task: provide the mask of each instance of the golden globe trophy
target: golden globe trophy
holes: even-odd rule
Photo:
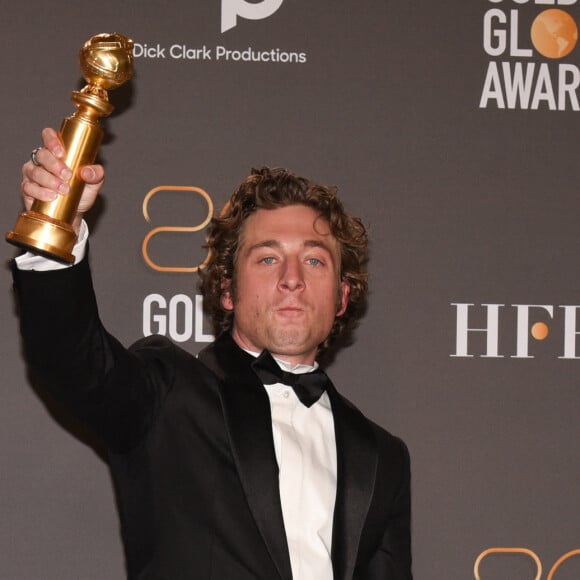
[[[133,76],[133,41],[116,33],[92,36],[79,51],[79,58],[83,76],[88,84],[80,91],[74,91],[71,97],[78,109],[73,115],[63,120],[59,133],[66,151],[64,161],[74,174],[69,182],[70,192],[50,202],[34,201],[30,210],[20,214],[13,231],[8,233],[6,238],[9,242],[65,263],[74,263],[72,252],[77,236],[72,226],[83,189],[85,185],[78,172],[82,166],[94,163],[103,135],[103,130],[99,123],[99,117],[107,117],[115,108],[109,103],[107,91],[119,87]]]

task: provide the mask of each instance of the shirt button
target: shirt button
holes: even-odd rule
[[[283,391],[283,397],[287,399],[290,395],[288,390],[284,390],[286,391]]]

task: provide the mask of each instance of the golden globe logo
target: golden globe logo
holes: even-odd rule
[[[578,29],[575,21],[568,13],[560,9],[549,9],[539,14],[534,20],[531,29],[531,40],[534,46],[539,53],[548,58],[557,59],[565,57],[575,48],[578,38]]]
[[[578,91],[580,84],[580,69],[569,60],[577,44],[578,32],[577,23],[569,11],[579,0],[488,0],[489,4],[495,5],[486,11],[483,18],[483,49],[488,56],[502,59],[489,61],[480,100],[480,108],[532,110],[544,109],[558,111],[579,110]],[[555,5],[559,7],[545,9],[532,15],[533,21],[527,23],[525,18],[530,16],[531,5]],[[563,58],[565,62],[555,62]]]

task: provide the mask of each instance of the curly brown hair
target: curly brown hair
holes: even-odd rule
[[[209,228],[206,246],[209,251],[209,257],[206,266],[201,272],[200,288],[204,298],[204,307],[212,319],[215,336],[232,329],[235,312],[223,309],[221,301],[222,293],[227,289],[235,300],[235,279],[237,255],[243,226],[247,218],[259,209],[274,209],[292,205],[302,205],[313,208],[328,222],[332,234],[338,242],[340,251],[340,280],[349,283],[350,293],[347,308],[342,316],[336,317],[328,337],[319,347],[319,354],[327,349],[339,336],[343,337],[352,330],[364,309],[368,289],[366,265],[368,254],[368,239],[366,230],[360,219],[346,213],[334,187],[320,185],[302,177],[298,177],[286,169],[263,167],[259,169],[252,169],[251,174],[240,185],[217,217],[213,218]],[[336,291],[340,296],[340,283]]]

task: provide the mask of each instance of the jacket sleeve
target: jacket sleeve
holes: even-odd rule
[[[61,403],[99,435],[112,450],[121,452],[134,446],[146,432],[154,416],[163,392],[171,382],[171,352],[166,356],[149,358],[130,352],[105,330],[100,321],[87,258],[78,264],[67,269],[45,272],[21,271],[14,264],[13,273],[24,353],[28,366],[31,380]],[[168,341],[159,345],[158,350],[172,350]],[[159,360],[170,361],[160,365]]]

